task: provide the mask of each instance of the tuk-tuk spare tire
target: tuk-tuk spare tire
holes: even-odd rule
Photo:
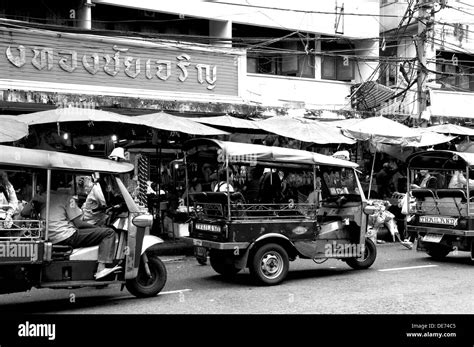
[[[366,269],[370,267],[375,261],[377,255],[377,251],[376,246],[372,240],[366,237],[365,242],[365,252],[363,257],[357,258],[348,258],[346,261],[347,264],[354,269]]]
[[[167,279],[167,271],[165,266],[161,260],[157,256],[153,255],[147,254],[148,264],[151,274],[151,279],[147,274],[143,262],[140,261],[137,278],[126,280],[125,284],[128,291],[135,296],[140,298],[147,297],[151,297],[157,295],[163,288]]]

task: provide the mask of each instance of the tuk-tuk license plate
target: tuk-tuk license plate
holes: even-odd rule
[[[207,257],[207,251],[205,247],[197,246],[195,248],[195,252],[196,256],[201,257]]]
[[[427,234],[423,237],[422,241],[425,242],[439,243],[441,240],[443,236],[442,234]]]

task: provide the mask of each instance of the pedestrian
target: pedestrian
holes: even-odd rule
[[[390,166],[388,162],[387,162],[385,163],[384,163],[382,168],[376,175],[376,177],[377,191],[380,199],[387,199],[391,197],[391,192],[392,194],[390,187],[391,177]]]

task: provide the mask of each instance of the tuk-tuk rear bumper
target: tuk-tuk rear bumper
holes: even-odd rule
[[[439,228],[433,227],[419,226],[409,225],[407,226],[407,230],[408,232],[419,233],[431,233],[448,235],[466,237],[474,237],[474,230],[467,230],[453,229]]]
[[[223,250],[229,250],[242,249],[246,249],[250,246],[250,242],[224,242],[226,243],[199,239],[188,237],[184,237],[183,240],[187,243],[192,245],[197,246],[214,249]]]

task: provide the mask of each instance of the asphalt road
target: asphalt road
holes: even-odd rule
[[[354,270],[341,261],[331,260],[318,265],[310,260],[300,260],[290,263],[290,271],[286,281],[277,286],[261,287],[254,285],[247,270],[240,273],[232,280],[225,280],[214,272],[209,265],[202,266],[192,257],[163,257],[168,271],[168,281],[162,292],[155,298],[137,299],[118,286],[113,286],[100,290],[88,288],[69,290],[34,289],[28,292],[0,295],[0,311],[4,314],[12,313],[113,314],[305,314],[474,314],[474,264],[467,253],[451,254],[443,262],[435,261],[424,253],[409,250],[398,244],[378,244],[378,258],[369,270]]]

